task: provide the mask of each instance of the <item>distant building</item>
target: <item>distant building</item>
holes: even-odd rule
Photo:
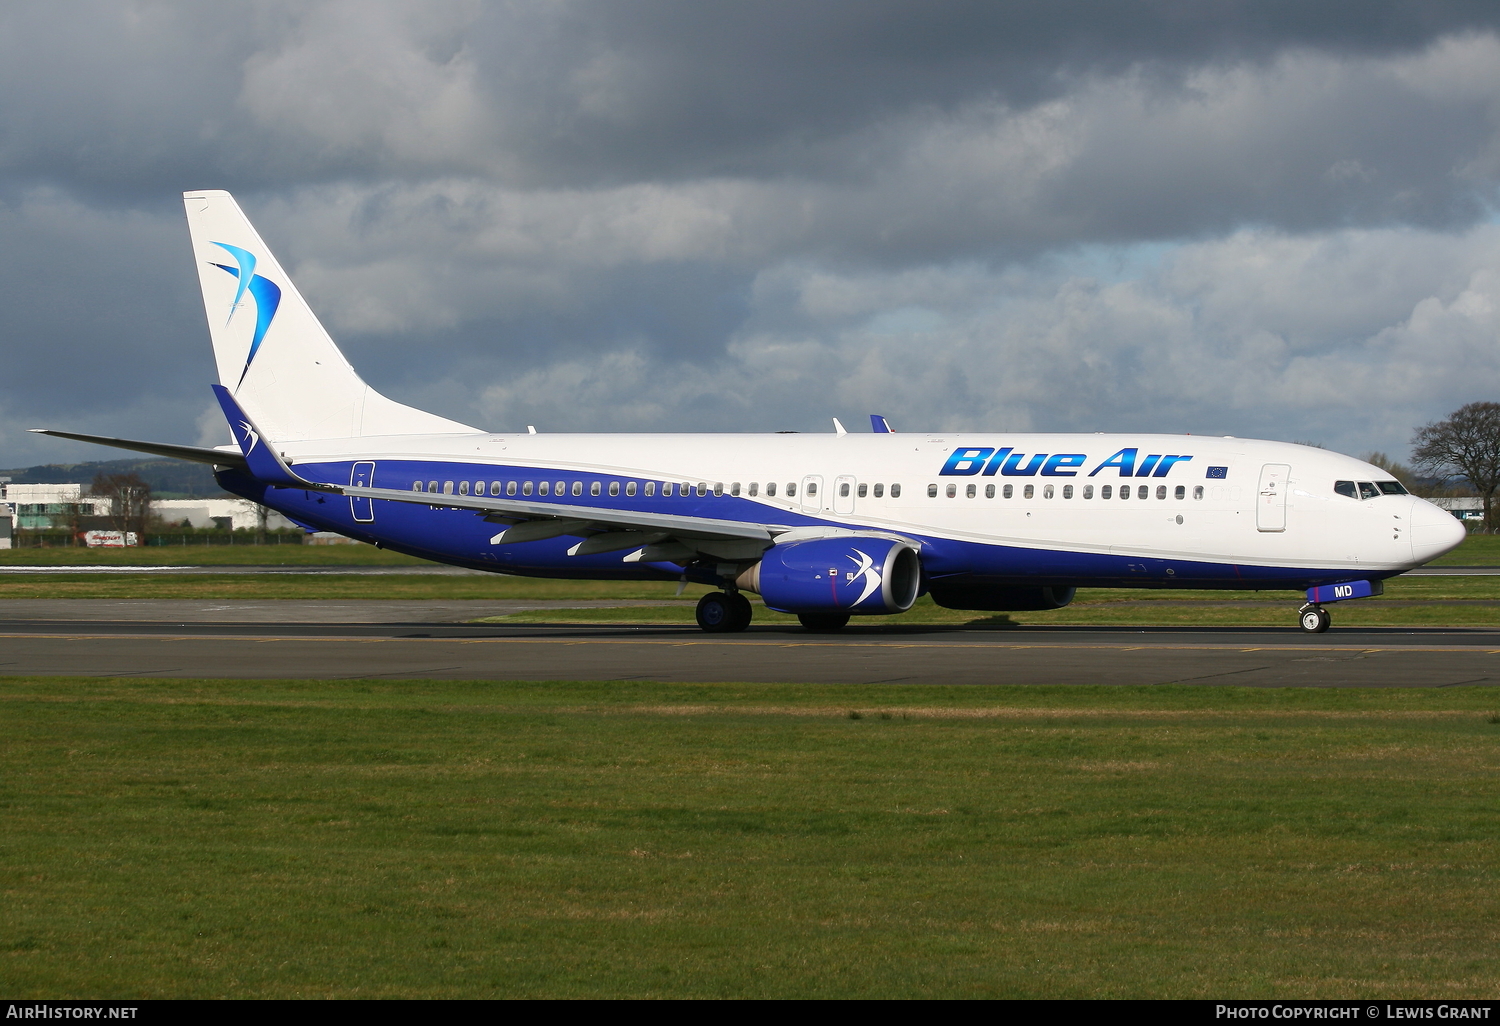
[[[1460,520],[1465,521],[1477,521],[1483,519],[1483,501],[1480,496],[1464,497],[1433,498],[1428,500],[1439,507],[1447,510]]]
[[[108,499],[95,499],[83,496],[83,484],[18,484],[6,482],[0,484],[0,508],[13,517],[13,526],[18,529],[42,529],[71,526],[80,517],[108,516],[112,511],[112,501]]]
[[[204,499],[154,500],[151,504],[152,514],[169,525],[179,525],[186,519],[194,528],[255,529],[258,525],[258,504],[243,498],[228,499]],[[270,511],[266,523],[267,530],[291,529],[297,526],[278,513]]]
[[[80,517],[107,517],[113,513],[113,501],[106,497],[92,497],[85,494],[85,486],[80,483],[52,484],[17,484],[0,480],[0,513],[14,529],[46,529],[76,526]],[[155,500],[151,503],[151,514],[173,527],[187,522],[194,528],[255,530],[258,525],[259,506],[246,498]],[[278,513],[269,511],[266,524],[268,530],[292,529],[297,526]],[[3,532],[6,539],[0,548],[9,547],[9,530]]]

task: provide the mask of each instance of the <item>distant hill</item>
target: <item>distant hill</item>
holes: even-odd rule
[[[156,498],[210,498],[227,496],[214,479],[211,468],[204,464],[150,457],[69,464],[50,464],[17,469],[0,470],[0,477],[9,477],[14,483],[39,484],[81,483],[87,486],[97,474],[138,473],[151,487]]]

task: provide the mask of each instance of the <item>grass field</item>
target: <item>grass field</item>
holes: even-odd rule
[[[1500,986],[1500,863],[1495,810],[1500,801],[1500,698],[1491,690],[1244,690],[1228,688],[992,688],[414,682],[254,682],[2,679],[0,989],[15,997],[744,996],[1494,997]]]

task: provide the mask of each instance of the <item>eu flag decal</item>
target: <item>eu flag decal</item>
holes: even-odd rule
[[[1228,468],[1223,466],[1209,466],[1206,470],[1206,479],[1217,479],[1222,480],[1227,478],[1227,472]]]

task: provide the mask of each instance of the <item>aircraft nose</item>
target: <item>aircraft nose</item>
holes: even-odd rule
[[[1463,524],[1450,513],[1420,498],[1414,498],[1410,518],[1410,536],[1414,560],[1419,564],[1428,562],[1457,547],[1464,539],[1467,533]]]

